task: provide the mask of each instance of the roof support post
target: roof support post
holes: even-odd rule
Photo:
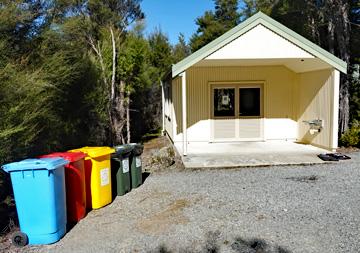
[[[331,149],[335,152],[338,147],[338,133],[339,105],[339,95],[340,77],[340,73],[338,70],[334,69],[332,75],[332,86],[333,92],[332,90],[333,98],[333,102],[331,110],[332,115],[331,116],[332,121],[331,123],[332,125],[331,130],[332,128],[331,139]]]
[[[179,75],[182,77],[182,121],[183,139],[183,156],[186,156],[187,154],[187,103],[186,82],[186,73],[185,71]]]
[[[162,135],[164,135],[165,131],[165,96],[164,91],[165,87],[164,86],[163,81],[160,81],[161,90],[162,98]]]

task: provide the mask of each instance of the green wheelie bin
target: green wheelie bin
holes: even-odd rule
[[[136,188],[140,186],[142,183],[142,166],[141,155],[143,151],[143,145],[135,143],[132,143],[127,145],[133,147],[130,158],[131,181],[131,184],[132,188]]]
[[[130,165],[129,158],[133,149],[133,147],[129,145],[121,145],[114,147],[115,151],[116,152],[112,154],[111,159],[112,182],[112,186],[113,200],[116,196],[120,196],[125,194],[131,190],[130,171]]]

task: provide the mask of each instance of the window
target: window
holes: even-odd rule
[[[239,115],[240,117],[245,116],[259,116],[261,115],[260,104],[261,99],[260,96],[260,88],[240,88],[239,91]]]
[[[217,117],[224,117],[235,116],[235,88],[215,88],[213,97],[214,99],[213,103],[214,107],[214,116]]]

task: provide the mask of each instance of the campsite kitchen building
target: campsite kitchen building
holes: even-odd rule
[[[178,149],[181,154],[187,155],[187,145],[196,142],[208,143],[281,140],[306,143],[332,151],[338,147],[338,116],[340,72],[346,73],[347,69],[346,63],[263,13],[259,12],[183,60],[172,66],[172,71],[162,80],[163,106],[163,129]]]

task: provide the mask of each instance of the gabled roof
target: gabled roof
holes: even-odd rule
[[[264,26],[280,36],[284,38],[311,54],[315,57],[320,59],[343,73],[347,73],[347,64],[337,57],[317,45],[300,35],[273,19],[261,12],[259,12],[216,39],[184,59],[176,64],[172,66],[172,77],[175,77],[187,69],[236,39],[253,28],[260,24]]]

